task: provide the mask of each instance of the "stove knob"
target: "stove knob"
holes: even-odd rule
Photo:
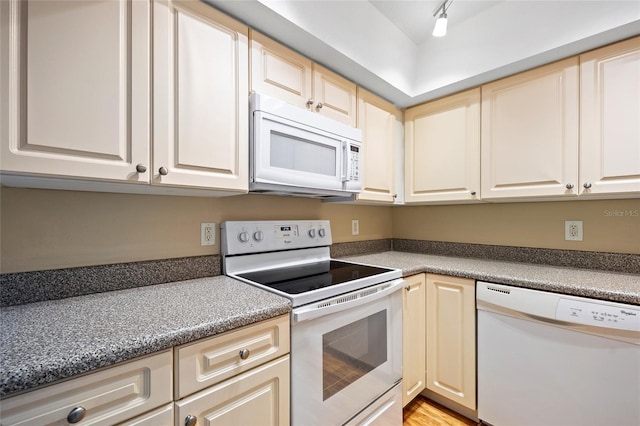
[[[243,243],[244,243],[248,242],[249,238],[249,233],[245,231],[243,231],[238,234],[238,240]]]
[[[264,236],[263,232],[261,231],[255,231],[253,235],[253,239],[258,242],[263,240]]]
[[[308,233],[310,238],[315,238],[316,234],[316,230],[312,228],[313,229],[309,229]]]
[[[320,228],[318,232],[318,233],[321,238],[325,237],[325,229],[321,228]]]

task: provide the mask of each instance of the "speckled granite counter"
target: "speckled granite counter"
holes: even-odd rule
[[[626,274],[519,263],[469,258],[441,256],[393,251],[349,257],[343,259],[364,263],[401,269],[404,276],[424,272],[428,272],[461,277],[560,293],[626,303],[640,305],[640,275]]]
[[[1,325],[0,336],[0,397],[148,354],[290,312],[291,308],[289,300],[258,289],[223,276],[218,276],[56,300],[2,308],[0,312]]]

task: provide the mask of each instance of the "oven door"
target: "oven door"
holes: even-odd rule
[[[294,309],[292,318],[291,337],[291,395],[292,424],[309,425],[340,425],[345,423],[394,386],[402,378],[402,294],[399,290],[404,287],[404,280],[400,279],[377,285]]]

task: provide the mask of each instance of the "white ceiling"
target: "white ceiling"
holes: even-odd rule
[[[343,75],[401,107],[410,106],[635,35],[640,34],[640,0],[453,0],[447,11],[449,23],[447,36],[440,38],[430,36],[436,19],[432,15],[442,1],[376,0],[205,0],[217,8]]]

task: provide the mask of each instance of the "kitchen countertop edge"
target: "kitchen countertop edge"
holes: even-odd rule
[[[433,273],[496,283],[538,290],[635,305],[640,305],[640,275],[570,268],[565,267],[472,258],[455,257],[393,251],[346,257],[343,260],[365,263],[380,266],[401,269],[404,277],[420,273]]]

